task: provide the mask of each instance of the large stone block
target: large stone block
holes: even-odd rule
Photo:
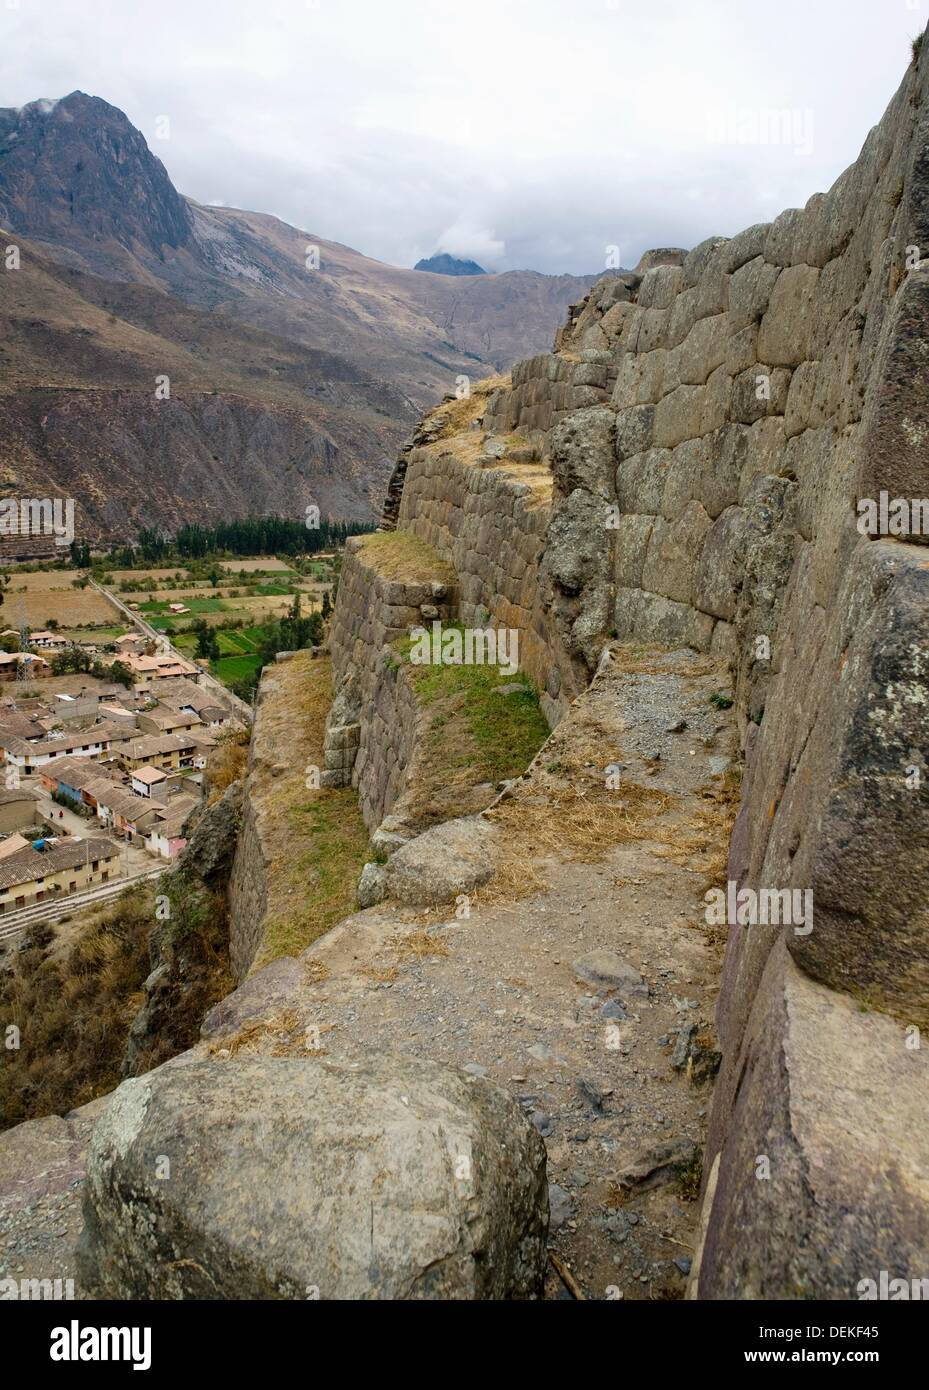
[[[816,984],[795,967],[780,943],[769,958],[742,1045],[727,1058],[715,1092],[706,1164],[701,1229],[690,1294],[703,1299],[860,1299],[862,1279],[880,1280],[881,1270],[903,1279],[926,1279],[929,1242],[929,1161],[924,1122],[929,1109],[929,1052],[908,1047],[906,1031],[890,1017],[862,1011],[854,1000]]]
[[[768,308],[771,293],[780,273],[779,269],[766,263],[761,256],[742,266],[731,278],[729,297],[729,315],[731,331],[736,332],[760,321]]]
[[[929,878],[929,571],[921,547],[861,542],[838,600],[852,637],[840,657],[836,683],[823,691],[818,733],[814,733],[799,771],[805,784],[827,788],[814,823],[806,824],[794,857],[793,880],[813,890],[816,926],[808,936],[790,938],[790,949],[807,973],[906,1019],[929,1023],[929,910],[924,887]]]
[[[726,361],[728,340],[730,331],[728,317],[725,313],[719,313],[699,320],[690,331],[680,348],[680,383],[684,385],[703,385],[715,369]]]
[[[616,474],[616,493],[619,506],[622,512],[656,515],[661,511],[662,499],[673,458],[672,451],[667,449],[649,449],[643,453],[638,453],[626,458],[619,464]]]
[[[554,430],[552,440],[552,470],[559,489],[566,495],[576,488],[582,487],[606,500],[611,500],[614,494],[614,437],[616,417],[611,408],[595,407],[579,411],[571,415]]]
[[[745,515],[739,507],[730,505],[708,529],[696,569],[694,580],[694,603],[702,611],[729,622],[735,617],[743,570],[743,548],[745,533]]]
[[[795,265],[783,270],[771,292],[769,304],[761,323],[758,340],[758,350],[761,360],[774,366],[794,367],[811,357],[811,345],[815,328],[813,308],[816,288],[819,280],[820,271],[807,265]]]
[[[632,406],[622,411],[616,416],[615,452],[617,461],[621,463],[624,459],[648,449],[652,445],[656,410],[652,405]]]
[[[477,815],[445,822],[410,840],[393,854],[387,862],[385,881],[388,895],[407,905],[426,906],[452,902],[458,895],[470,893],[491,878],[494,873],[500,833],[493,823]]]
[[[706,386],[682,386],[660,400],[654,412],[653,442],[657,447],[672,448],[686,440],[698,437],[704,432],[703,424],[707,395]]]
[[[508,1094],[484,1081],[425,1060],[367,1052],[356,1057],[244,1058],[171,1064],[121,1086],[95,1129],[90,1149],[79,1266],[85,1286],[94,1296],[113,1299],[322,1299],[327,1300],[528,1298],[539,1293],[546,1261],[547,1199],[544,1145]]]
[[[662,518],[656,519],[649,543],[642,576],[642,585],[644,589],[680,603],[692,604],[694,599],[694,583],[698,558],[711,523],[701,504],[692,500],[675,522],[669,522]]]

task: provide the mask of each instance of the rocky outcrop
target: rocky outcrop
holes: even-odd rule
[[[193,824],[187,826],[188,838],[183,860],[184,869],[212,887],[222,883],[227,879],[233,863],[241,821],[243,801],[243,787],[241,781],[234,781],[227,787],[218,800],[204,809]]]
[[[534,1297],[545,1273],[548,1208],[544,1145],[511,1096],[486,1082],[431,1062],[368,1053],[355,1059],[235,1059],[170,1066],[120,1087],[95,1129],[88,1161],[84,1228],[78,1258],[84,1288],[104,1298],[349,1299],[490,1299]]]

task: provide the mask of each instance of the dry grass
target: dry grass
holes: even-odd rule
[[[332,697],[330,659],[312,659],[302,652],[273,669],[277,691],[266,696],[262,708],[262,736],[249,777],[250,794],[258,812],[263,840],[273,855],[267,871],[267,907],[262,942],[253,965],[255,971],[283,954],[296,956],[338,922],[357,910],[356,887],[362,866],[369,856],[369,836],[352,788],[314,790],[306,787],[306,767],[321,767],[325,720]],[[260,748],[272,750],[287,763],[264,763]]]
[[[247,766],[250,735],[248,730],[239,730],[221,734],[216,746],[209,755],[207,766],[207,776],[210,788],[208,804],[213,805],[231,784],[244,776]]]
[[[440,937],[431,935],[424,929],[413,933],[396,933],[387,943],[400,960],[409,959],[423,959],[431,957],[445,957],[449,955],[448,943]]]
[[[168,890],[171,900],[170,934],[183,945],[184,972],[176,981],[168,1016],[161,1019],[151,1051],[140,1061],[144,1071],[196,1042],[203,1014],[233,986],[226,953],[227,931],[222,902],[172,876],[169,891],[162,881],[128,890],[103,912],[75,914],[60,937],[50,924],[33,929],[0,978],[0,1034],[13,1024],[20,1029],[21,1047],[6,1052],[0,1075],[0,1112],[4,1126],[51,1113],[61,1114],[117,1087],[130,1026],[144,999],[143,984],[150,971],[149,936],[156,925],[154,895]]]
[[[511,379],[508,373],[485,378],[472,384],[468,396],[444,403],[431,413],[430,419],[439,419],[442,424],[442,431],[439,438],[448,438],[466,430],[471,422],[483,413],[488,396],[498,389],[510,386]]]
[[[653,837],[655,819],[665,813],[672,804],[672,796],[662,791],[633,784],[611,792],[592,783],[590,789],[573,787],[553,788],[546,793],[532,792],[504,800],[487,815],[491,819],[544,855],[552,855],[576,862],[597,863],[609,847]]]
[[[428,583],[434,580],[445,583],[453,583],[454,571],[432,546],[409,531],[371,532],[360,538],[359,552],[364,562],[374,568],[380,577],[411,583]]]
[[[2,627],[17,627],[25,622],[31,629],[44,629],[49,619],[57,621],[62,628],[74,628],[99,625],[111,625],[120,620],[117,612],[102,596],[92,589],[79,590],[71,586],[78,574],[75,570],[65,571],[45,571],[15,574],[6,592],[2,613]]]
[[[622,642],[611,644],[611,669],[626,674],[642,674],[662,676],[673,674],[689,677],[696,677],[718,673],[720,669],[720,661],[710,657],[695,657],[691,655],[675,652],[670,660],[666,649],[636,642]]]
[[[717,784],[704,790],[704,804],[691,815],[677,820],[667,837],[658,834],[657,838],[664,840],[662,848],[656,850],[656,854],[701,876],[705,883],[704,891],[723,884],[726,880],[729,842],[739,803],[738,776],[727,774]]]

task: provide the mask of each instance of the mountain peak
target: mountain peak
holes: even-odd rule
[[[60,99],[39,98],[20,108],[0,108],[0,223],[14,231],[44,242],[69,245],[92,269],[105,260],[106,246],[115,243],[132,252],[161,259],[165,249],[182,246],[190,236],[190,214],[162,164],[149,149],[145,139],[122,111],[100,98],[76,90]]]
[[[438,253],[427,259],[422,259],[415,264],[414,270],[423,271],[450,276],[464,276],[483,275],[488,274],[482,267],[472,260],[455,258],[447,253]]]

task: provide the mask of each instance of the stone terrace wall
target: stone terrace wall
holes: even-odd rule
[[[539,615],[538,639],[589,670],[608,634],[724,654],[733,666],[746,763],[742,807],[730,851],[730,875],[740,886],[812,889],[816,916],[811,934],[758,926],[730,931],[718,1020],[724,1063],[714,1099],[704,1195],[705,1236],[692,1284],[699,1297],[855,1296],[857,1279],[884,1269],[921,1278],[929,1242],[929,1147],[913,1116],[929,1113],[928,1054],[905,1046],[907,1027],[929,1021],[929,554],[920,535],[873,539],[858,534],[855,509],[861,498],[929,496],[929,44],[853,164],[827,193],[728,240],[714,237],[688,253],[663,253],[631,278],[601,280],[559,335],[556,353],[515,368],[512,388],[491,398],[482,423],[492,431],[525,433],[552,459],[553,503],[536,562],[538,595],[523,592],[519,606]],[[418,481],[411,462],[400,507],[401,526],[420,527],[447,554],[474,552],[474,593],[507,589],[474,537],[482,518],[467,514],[468,484],[450,461]],[[772,1181],[757,1179],[754,1158],[771,1157]]]
[[[519,479],[518,470],[476,466],[461,459],[451,450],[416,448],[410,453],[398,524],[399,528],[422,538],[454,567],[460,620],[470,626],[494,625],[519,631],[519,665],[539,687],[543,710],[550,723],[556,723],[567,701],[583,687],[567,654],[561,649],[541,601],[539,568],[550,518],[550,488],[539,491]]]
[[[417,705],[408,676],[393,666],[389,645],[416,625],[428,625],[433,621],[454,621],[457,616],[457,594],[451,569],[440,555],[421,542],[416,557],[407,561],[412,577],[391,578],[404,537],[383,536],[350,538],[344,557],[330,635],[335,694],[326,729],[324,784],[355,786],[366,825],[373,831],[380,825],[404,788],[406,770],[415,745]]]

